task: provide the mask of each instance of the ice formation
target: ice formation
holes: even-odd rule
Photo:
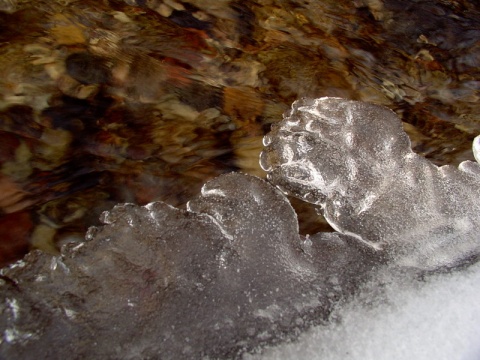
[[[292,109],[272,130],[264,139],[265,150],[261,157],[261,165],[268,173],[268,179],[286,192],[302,199],[322,206],[327,220],[338,232],[350,235],[377,250],[382,250],[398,264],[427,269],[453,266],[476,257],[480,250],[480,239],[478,231],[480,227],[480,167],[477,162],[465,161],[457,168],[450,166],[438,167],[411,151],[409,139],[402,128],[401,122],[394,113],[386,108],[363,102],[351,101],[338,98],[301,99],[293,104]],[[478,161],[479,137],[474,142],[474,152]]]
[[[200,194],[188,203],[186,211],[158,202],[143,206],[122,203],[102,216],[104,226],[90,229],[85,243],[65,244],[60,257],[33,251],[22,261],[0,272],[0,357],[22,359],[101,358],[144,359],[238,358],[246,352],[294,338],[313,325],[314,353],[331,352],[323,358],[341,358],[342,351],[334,348],[342,337],[352,339],[351,348],[368,349],[358,331],[358,324],[389,327],[389,317],[382,323],[382,313],[368,312],[372,309],[384,309],[390,293],[401,294],[404,288],[418,290],[422,285],[415,280],[419,271],[436,269],[470,261],[477,256],[479,247],[475,230],[479,224],[479,164],[472,162],[462,163],[459,169],[448,167],[437,168],[412,152],[399,120],[389,111],[373,105],[330,98],[295,102],[293,109],[265,140],[266,148],[261,160],[271,181],[289,193],[323,206],[327,218],[339,232],[300,236],[295,212],[282,192],[258,177],[234,173],[218,177],[205,184]],[[478,137],[473,146],[478,159]],[[369,323],[369,313],[379,318]],[[354,317],[357,309],[366,316]],[[480,278],[474,270],[473,283]]]
[[[241,174],[229,174],[215,179],[204,186],[200,195],[188,204],[189,211],[183,211],[161,203],[153,203],[143,207],[130,204],[119,205],[103,216],[104,227],[90,230],[88,242],[66,246],[59,258],[36,252],[29,255],[21,263],[3,271],[0,324],[3,331],[0,353],[7,358],[29,358],[32,354],[41,359],[67,358],[73,353],[79,358],[150,358],[161,355],[162,359],[198,358],[202,356],[231,357],[265,343],[273,343],[291,336],[312,323],[324,321],[339,298],[354,291],[359,282],[378,261],[371,253],[339,234],[322,234],[305,240],[299,236],[296,214],[283,194],[261,179]]]

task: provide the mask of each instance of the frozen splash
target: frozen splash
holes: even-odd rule
[[[395,263],[419,268],[434,269],[443,266],[453,266],[479,254],[480,242],[478,231],[480,227],[480,167],[477,162],[465,161],[457,168],[450,166],[437,167],[411,150],[409,140],[397,116],[386,108],[367,103],[334,98],[306,99],[295,102],[283,121],[275,125],[271,133],[264,138],[266,147],[261,157],[261,165],[268,173],[268,179],[287,193],[323,207],[325,217],[330,224],[341,233],[348,234],[375,249],[385,250]],[[474,151],[478,159],[479,138],[474,143]]]
[[[410,151],[408,139],[401,129],[400,121],[389,111],[375,105],[329,98],[296,102],[293,109],[265,140],[266,149],[261,159],[271,181],[289,193],[324,207],[326,217],[339,232],[300,237],[295,212],[283,193],[259,178],[238,173],[221,176],[205,184],[200,194],[189,202],[186,212],[157,201],[143,207],[131,204],[118,205],[101,218],[105,226],[90,229],[85,243],[65,245],[59,258],[33,251],[18,265],[2,270],[0,301],[1,356],[7,358],[63,358],[67,357],[141,359],[237,358],[248,352],[296,338],[309,328],[314,332],[313,343],[326,343],[314,350],[332,358],[342,358],[336,340],[350,336],[352,348],[364,347],[365,338],[351,336],[359,331],[349,323],[373,326],[372,335],[389,321],[380,321],[393,294],[422,292],[423,284],[416,280],[419,272],[471,261],[478,253],[478,238],[473,231],[479,226],[479,164],[471,162],[463,163],[459,169],[448,167],[438,168]],[[378,315],[379,321],[366,321],[370,314]],[[478,280],[475,264],[471,283]],[[364,317],[353,316],[359,308]],[[438,281],[434,276],[426,288]]]

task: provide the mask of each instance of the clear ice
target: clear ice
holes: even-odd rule
[[[319,235],[307,241],[299,236],[296,214],[284,195],[266,182],[256,177],[233,173],[215,179],[205,184],[200,195],[188,203],[188,211],[183,211],[162,203],[152,203],[143,207],[130,204],[118,205],[102,217],[105,226],[90,230],[85,243],[66,245],[60,257],[52,257],[39,252],[30,253],[23,262],[3,271],[0,324],[3,331],[1,354],[6,358],[18,358],[64,359],[75,353],[77,358],[136,358],[189,359],[204,356],[224,358],[234,357],[257,346],[287,338],[312,323],[324,321],[335,303],[344,293],[353,292],[359,280],[378,260],[367,251],[336,234]]]
[[[416,294],[425,281],[435,288],[436,270],[475,261],[479,250],[479,164],[465,161],[458,169],[448,166],[438,168],[411,151],[400,121],[391,111],[374,105],[332,98],[298,100],[293,108],[265,139],[265,150],[260,159],[270,181],[283,191],[256,177],[235,173],[220,176],[205,184],[199,195],[188,203],[186,211],[158,202],[146,205],[120,204],[102,215],[104,226],[90,229],[84,243],[65,244],[59,257],[33,251],[22,261],[0,271],[0,358],[24,359],[104,358],[109,359],[148,359],[236,358],[295,338],[312,328],[314,351],[305,353],[305,357],[344,358],[338,339],[352,339],[351,349],[368,349],[368,338],[354,336],[373,323],[381,335],[391,326],[391,317],[382,318],[390,301],[398,308],[406,297],[392,301],[399,293]],[[282,191],[322,206],[326,217],[337,232],[300,236],[295,212]],[[290,350],[282,347],[279,354],[272,350],[270,357],[288,356]],[[480,145],[478,137],[473,146],[478,161]],[[473,276],[469,283],[478,283],[480,276]],[[406,312],[415,314],[416,305]]]
[[[409,138],[403,130],[401,122],[395,113],[386,108],[368,103],[334,98],[296,100],[291,109],[264,139],[265,149],[261,156],[261,165],[268,173],[268,180],[289,194],[321,206],[327,220],[337,231],[354,237],[374,249],[382,251],[397,264],[416,268],[435,269],[443,266],[450,267],[478,256],[480,248],[480,164],[466,160],[457,167],[449,166],[438,167],[411,150]],[[476,137],[473,146],[474,153],[478,162],[480,145],[480,137]]]

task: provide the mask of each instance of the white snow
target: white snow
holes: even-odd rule
[[[382,289],[386,292],[380,297],[375,285],[366,289],[352,301],[339,309],[334,315],[337,320],[326,326],[318,326],[301,335],[298,341],[267,349],[262,356],[245,355],[245,359],[276,359],[367,360],[390,359],[407,360],[480,360],[480,264],[478,263],[469,268],[448,274],[437,275],[425,282],[413,281],[406,284],[393,283]]]

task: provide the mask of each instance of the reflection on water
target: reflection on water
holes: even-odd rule
[[[96,223],[99,213],[119,202],[147,203],[154,200],[163,200],[174,205],[183,205],[209,179],[221,173],[237,170],[263,176],[258,164],[262,136],[295,99],[304,96],[338,96],[386,105],[402,116],[415,150],[438,164],[455,164],[473,157],[470,150],[471,141],[480,131],[479,91],[480,85],[480,15],[471,1],[343,0],[242,1],[210,0],[40,1],[0,0],[0,206],[0,263],[5,264],[19,258],[32,246],[53,252],[62,242],[81,241],[86,227]],[[304,233],[316,231],[327,225],[313,222],[314,208],[301,209],[300,221]]]

